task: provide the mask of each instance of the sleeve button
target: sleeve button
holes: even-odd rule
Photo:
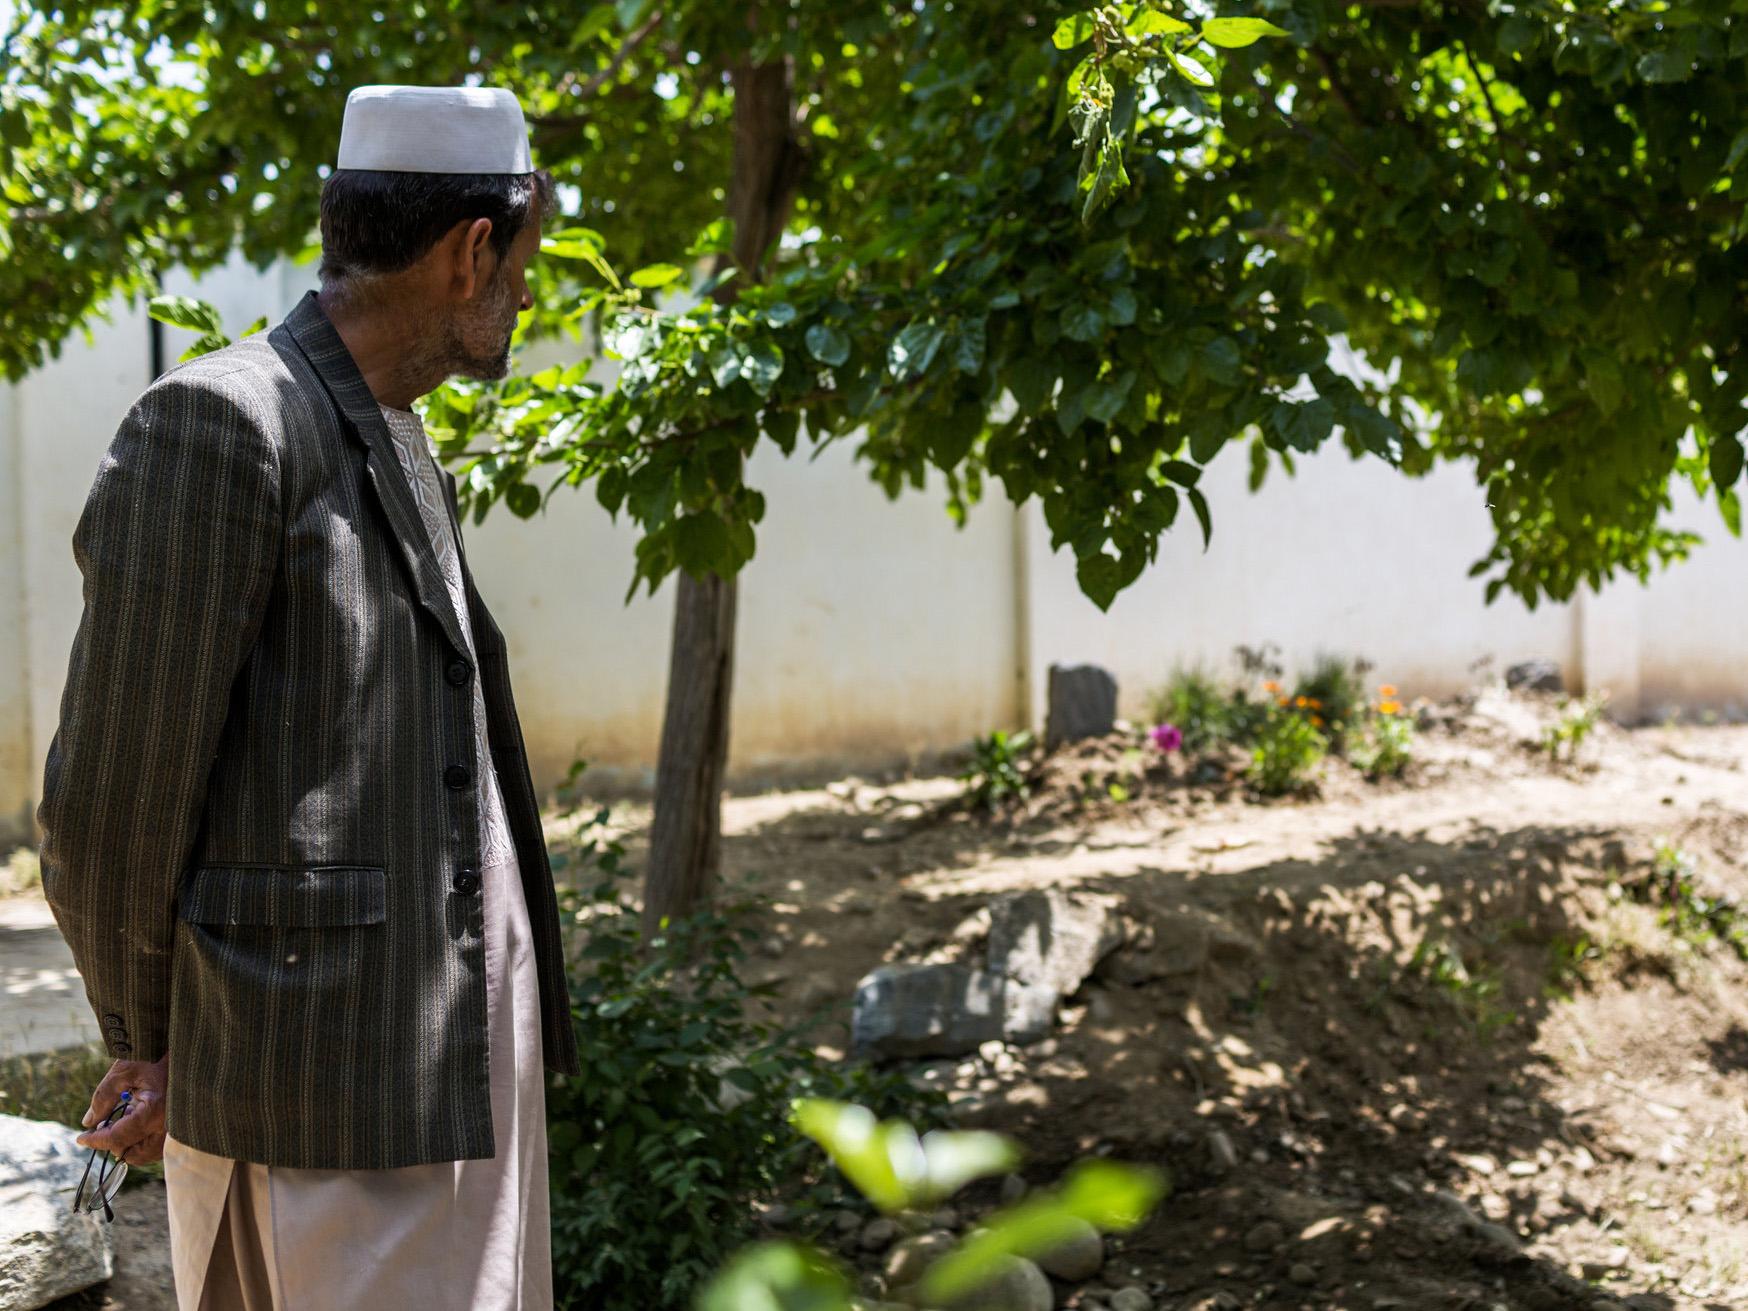
[[[455,660],[448,665],[445,676],[449,684],[458,687],[464,686],[468,681],[471,670],[465,661]]]

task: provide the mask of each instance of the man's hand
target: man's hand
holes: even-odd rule
[[[165,1139],[168,1060],[167,1056],[153,1063],[117,1059],[96,1089],[82,1123],[88,1131],[75,1138],[78,1145],[106,1151],[133,1166],[161,1159]],[[130,1109],[107,1128],[94,1129],[118,1104],[122,1091],[131,1092]]]

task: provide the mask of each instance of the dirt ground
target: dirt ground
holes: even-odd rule
[[[919,1069],[951,1090],[960,1122],[1006,1130],[1028,1150],[1027,1179],[1047,1182],[1072,1160],[1094,1153],[1166,1166],[1175,1190],[1146,1226],[1114,1244],[1100,1285],[1057,1289],[1063,1306],[1097,1306],[1115,1286],[1141,1285],[1159,1308],[1335,1307],[1368,1310],[1748,1307],[1748,969],[1726,945],[1666,919],[1641,896],[1659,848],[1686,852],[1702,889],[1748,898],[1748,727],[1599,728],[1572,764],[1554,764],[1536,747],[1553,705],[1499,690],[1423,711],[1416,763],[1404,780],[1375,785],[1333,760],[1315,798],[1251,800],[1218,763],[1197,770],[1105,738],[1052,757],[1041,788],[1019,811],[994,819],[953,807],[961,787],[950,777],[842,781],[821,789],[732,798],[725,806],[727,875],[775,898],[756,968],[795,1013],[836,1000],[844,1024],[856,979],[882,961],[962,956],[977,949],[977,913],[994,893],[1057,885],[1118,898],[1130,939],[1065,1007],[1058,1033],[1038,1045]],[[619,802],[613,820],[637,867],[648,808]],[[1110,778],[1122,777],[1129,800],[1109,800]]]
[[[1600,729],[1574,764],[1554,765],[1533,747],[1553,712],[1548,702],[1490,691],[1467,703],[1424,709],[1416,763],[1405,780],[1374,785],[1334,760],[1314,798],[1251,800],[1219,760],[1198,767],[1105,738],[1050,757],[1038,791],[1020,809],[991,819],[955,806],[961,787],[951,776],[839,781],[825,787],[728,798],[724,809],[727,876],[774,899],[753,975],[777,981],[791,1014],[831,1003],[844,1024],[823,1036],[842,1047],[855,981],[879,962],[975,954],[981,908],[998,892],[1059,885],[1119,900],[1129,939],[1065,1007],[1057,1034],[1039,1044],[915,1068],[950,1092],[959,1122],[1008,1131],[1027,1149],[1026,1179],[1044,1183],[1090,1153],[1165,1166],[1174,1191],[1145,1226],[1113,1244],[1100,1281],[1057,1289],[1062,1306],[1095,1307],[1121,1285],[1145,1288],[1158,1311],[1307,1307],[1376,1311],[1748,1308],[1748,970],[1726,946],[1668,921],[1634,892],[1663,849],[1685,851],[1704,889],[1748,898],[1748,728]],[[169,1305],[160,1184],[129,1192],[138,1232],[119,1234],[125,1281],[66,1305],[114,1310]],[[648,806],[614,800],[612,826],[640,864]],[[967,1215],[995,1200],[988,1184],[964,1198]]]

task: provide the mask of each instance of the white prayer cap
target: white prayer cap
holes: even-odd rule
[[[502,88],[372,85],[353,88],[345,105],[336,168],[432,173],[523,174],[533,172],[527,129],[521,107],[513,92]]]

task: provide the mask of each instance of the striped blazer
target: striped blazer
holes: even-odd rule
[[[491,754],[503,791],[537,950],[545,1065],[559,1073],[577,1070],[554,887],[510,683],[505,642],[461,561],[478,664],[472,659],[378,404],[312,291],[274,328],[172,369],[152,384],[124,418],[102,462],[72,539],[84,600],[38,806],[44,892],[69,943],[112,1056],[169,1061],[168,1133],[222,1157],[296,1167],[379,1168],[494,1155],[487,1063],[486,982],[478,865],[481,838],[471,680],[480,678]]]

